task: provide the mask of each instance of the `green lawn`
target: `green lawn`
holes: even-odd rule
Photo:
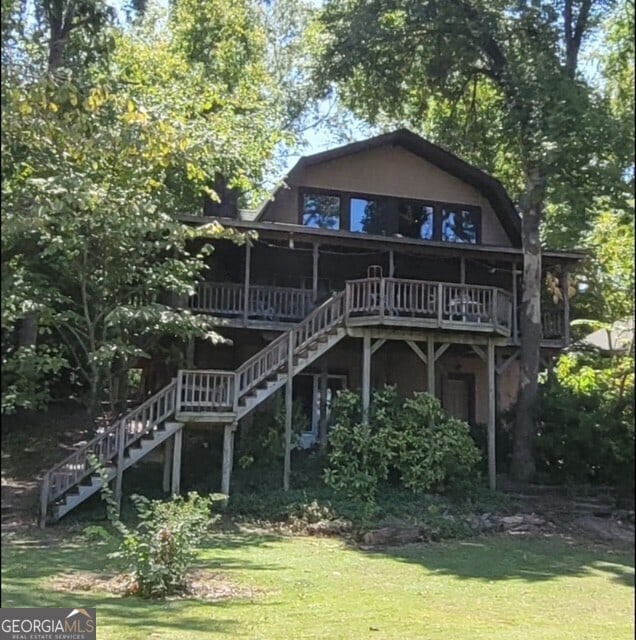
[[[134,599],[83,591],[64,593],[52,591],[48,582],[55,574],[98,569],[106,565],[97,545],[77,539],[59,543],[53,531],[31,540],[5,540],[3,545],[2,584],[2,606],[96,606],[98,614],[98,639],[122,640],[146,638],[172,640],[223,638],[280,639],[432,639],[579,640],[597,638],[617,640],[634,638],[634,566],[631,552],[571,543],[561,539],[524,540],[499,537],[462,542],[410,545],[380,552],[361,551],[335,539],[307,538],[283,538],[251,533],[217,534],[201,553],[201,566],[218,572],[236,584],[261,590],[256,597],[215,603],[172,601],[156,604]]]

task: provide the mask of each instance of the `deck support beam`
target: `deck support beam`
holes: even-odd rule
[[[285,436],[284,440],[285,444],[283,477],[283,490],[288,491],[290,487],[291,457],[291,446],[293,407],[293,350],[294,344],[293,342],[294,336],[291,330],[288,336],[288,351],[287,378],[285,388]]]
[[[318,295],[318,280],[319,258],[319,244],[313,244],[313,252],[312,275],[312,293],[314,302],[316,302]]]
[[[243,303],[243,319],[246,324],[249,316],[249,292],[250,282],[251,260],[251,245],[248,240],[245,245],[246,248],[245,253],[245,269],[244,280]]]
[[[118,430],[118,449],[115,480],[114,497],[119,506],[119,510],[121,510],[121,503],[122,497],[124,457],[126,432],[124,420],[120,420]]]
[[[388,275],[391,279],[392,278],[394,277],[395,267],[395,261],[394,252],[392,248],[389,252],[389,271]]]
[[[512,321],[511,325],[512,327],[511,336],[513,340],[518,340],[518,294],[517,290],[518,282],[517,278],[518,274],[515,261],[513,261],[512,266]]]
[[[321,447],[325,445],[327,440],[327,403],[328,381],[328,363],[327,356],[325,353],[320,363],[320,376],[319,380],[320,400],[319,410],[320,412],[320,417],[318,429],[318,442]]]
[[[415,341],[409,340],[405,340],[406,343],[418,357],[424,364],[427,364],[427,357],[420,348]]]
[[[465,257],[462,256],[460,259],[460,284],[465,284],[466,280],[466,266]]]
[[[487,346],[488,393],[488,414],[487,437],[488,461],[488,470],[489,486],[491,490],[496,490],[496,401],[495,378],[495,343],[490,339]]]
[[[426,359],[427,365],[427,392],[434,397],[435,397],[435,343],[433,337],[429,337],[427,341],[427,355]]]
[[[363,351],[362,374],[362,418],[363,424],[368,425],[369,421],[369,413],[371,389],[371,337],[368,333],[363,336]]]
[[[570,313],[569,290],[569,272],[565,266],[564,268],[562,280],[564,313],[564,342],[567,347],[570,343]]]
[[[172,495],[177,495],[180,493],[181,463],[183,428],[179,428],[175,433],[173,437],[173,446],[171,488]]]
[[[163,467],[162,490],[166,493],[170,492],[171,482],[170,483],[171,476],[171,463],[173,452],[173,438],[169,438],[164,442],[163,449]]]
[[[227,496],[230,494],[230,487],[233,462],[234,440],[235,432],[238,424],[235,422],[230,424],[226,424],[224,428],[223,453],[222,470],[222,481],[221,492]]]

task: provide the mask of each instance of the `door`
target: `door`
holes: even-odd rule
[[[443,381],[442,400],[443,408],[453,416],[470,424],[474,424],[475,419],[474,412],[474,389],[475,387],[473,374],[464,374],[457,373],[453,374],[448,374]]]

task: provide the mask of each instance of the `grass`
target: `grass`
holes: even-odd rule
[[[51,530],[29,538],[3,540],[2,605],[9,607],[46,606],[96,606],[99,640],[247,638],[272,640],[297,639],[443,639],[534,640],[631,639],[634,635],[634,566],[631,551],[579,544],[561,538],[519,539],[501,537],[479,538],[470,541],[406,546],[374,552],[361,550],[336,539],[279,537],[255,532],[221,533],[212,536],[200,554],[200,566],[219,573],[238,586],[260,589],[259,596],[214,603],[179,600],[157,603],[93,592],[55,592],[47,581],[61,573],[93,571],[105,565],[105,548],[77,537],[60,541],[60,531]]]

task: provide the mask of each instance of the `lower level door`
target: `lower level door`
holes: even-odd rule
[[[474,413],[474,403],[475,405],[474,390],[475,386],[473,374],[449,374],[443,379],[442,400],[443,408],[453,416],[470,424],[474,424],[475,418]]]

